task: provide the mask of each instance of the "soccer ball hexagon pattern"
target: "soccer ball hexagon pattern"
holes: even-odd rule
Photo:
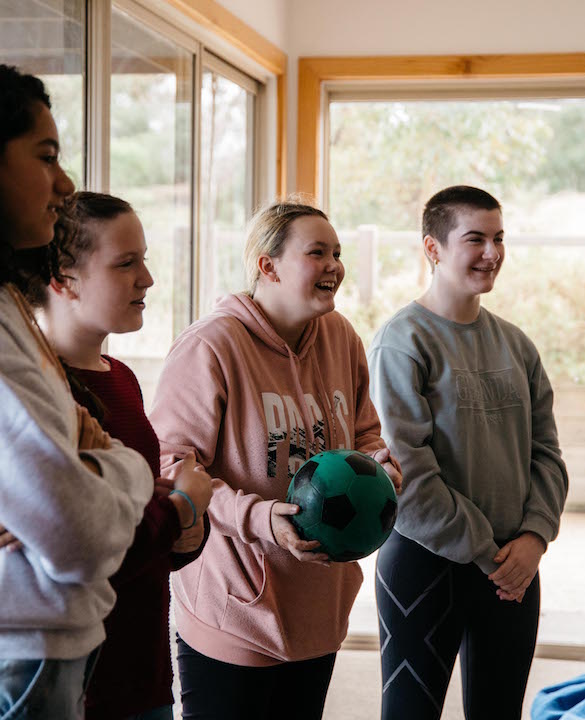
[[[367,556],[381,546],[390,534],[396,518],[397,508],[395,489],[389,477],[382,467],[369,456],[357,451],[347,450],[331,450],[316,455],[307,461],[295,474],[288,489],[287,502],[299,505],[301,509],[299,514],[290,517],[301,538],[308,540],[318,540],[322,545],[315,551],[327,553],[333,561],[355,560]]]

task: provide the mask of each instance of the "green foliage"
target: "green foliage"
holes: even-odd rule
[[[487,308],[522,328],[535,343],[540,352],[545,367],[552,380],[558,383],[567,382],[585,385],[585,286],[582,279],[585,272],[585,248],[511,247],[497,283],[495,290],[484,298],[484,303]]]
[[[395,231],[418,229],[423,206],[432,193],[448,184],[465,183],[484,186],[503,202],[507,232],[582,233],[585,185],[585,103],[569,100],[550,102],[456,102],[334,103],[331,108],[330,207],[333,224],[340,230],[354,230],[364,222]],[[167,73],[112,76],[111,189],[134,203],[146,228],[151,268],[156,280],[145,316],[146,332],[125,338],[136,354],[164,355],[176,330],[188,314],[190,251],[188,247],[191,103],[177,101],[176,77]],[[485,298],[485,305],[523,328],[541,351],[547,370],[554,380],[585,383],[585,251],[581,248],[512,247],[495,291]],[[201,222],[204,239],[213,249],[212,295],[242,288],[241,252],[245,219],[247,100],[245,91],[214,74],[204,73],[203,108]],[[342,244],[347,276],[338,298],[338,307],[354,322],[366,346],[384,320],[423,291],[429,277],[419,249],[387,242],[378,249],[378,283],[371,303],[364,304],[358,295],[358,245],[354,238]],[[80,188],[83,182],[83,126],[81,75],[50,76],[46,78],[61,139],[64,164]]]
[[[422,102],[333,103],[331,107],[330,164],[330,211],[334,223],[341,229],[355,228],[360,224],[369,223],[394,230],[410,230],[419,227],[424,202],[437,190],[452,184],[469,184],[484,187],[507,203],[527,189],[533,200],[564,189],[583,190],[585,186],[585,146],[582,142],[585,110],[583,101],[557,101],[553,104],[510,101],[478,102]]]
[[[408,230],[418,226],[424,202],[437,190],[450,184],[470,184],[488,187],[497,195],[534,175],[542,162],[545,144],[551,132],[543,117],[544,112],[522,113],[514,102],[491,102],[488,110],[483,103],[444,102],[440,103],[417,102],[397,103],[352,103],[334,104],[331,109],[330,188],[330,210],[335,223],[342,228],[351,228],[365,222],[397,230]]]
[[[77,189],[81,189],[83,185],[83,108],[82,79],[81,75],[50,75],[42,77],[51,97],[52,111],[59,133],[62,165],[73,180]]]
[[[212,222],[219,228],[243,228],[246,221],[246,208],[245,204],[247,147],[247,93],[234,83],[209,71],[204,72],[201,100],[202,126],[201,140],[202,226]]]
[[[539,170],[539,176],[543,182],[547,184],[550,192],[558,192],[564,190],[576,190],[580,192],[585,192],[585,145],[583,138],[585,127],[584,113],[581,105],[571,105],[562,112],[555,113],[552,118],[550,127],[552,136],[547,148],[546,156]]]
[[[112,75],[111,152],[111,186],[135,187],[172,184],[175,180],[175,150],[174,143],[177,114],[175,103],[175,76],[163,75],[134,75]]]

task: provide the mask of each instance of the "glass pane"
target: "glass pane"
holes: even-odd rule
[[[163,361],[174,338],[190,322],[191,234],[191,185],[192,55],[114,8],[112,16],[111,143],[111,192],[130,202],[140,217],[146,233],[148,266],[156,284],[148,290],[143,329],[138,333],[110,337],[108,350],[132,366],[142,386],[146,407],[149,407]]]
[[[253,147],[252,138],[254,96],[235,83],[209,70],[203,72],[201,104],[201,211],[200,216],[201,256],[201,315],[211,310],[217,299],[223,294],[244,289],[244,277],[242,255],[245,236],[245,225],[250,213]]]
[[[429,270],[421,248],[420,219],[425,201],[440,188],[454,184],[478,185],[494,194],[503,204],[507,251],[506,260],[494,291],[483,298],[484,306],[520,326],[535,341],[555,390],[555,412],[563,451],[571,479],[567,514],[559,537],[541,561],[542,605],[541,642],[585,642],[585,612],[580,599],[585,591],[585,575],[568,570],[582,566],[582,537],[585,532],[585,352],[585,287],[582,280],[585,272],[585,155],[581,138],[585,120],[585,99],[548,100],[332,103],[330,107],[330,163],[329,178],[331,219],[340,236],[347,273],[337,306],[354,322],[367,347],[379,325],[399,308],[422,293],[429,283]],[[376,632],[376,616],[373,604],[373,558],[363,563],[370,580],[365,583],[352,618],[354,631]]]
[[[84,186],[84,89],[85,55],[84,39],[85,3],[81,0],[4,0],[0,4],[0,62],[17,66],[23,71],[37,75],[45,82],[52,104],[52,110],[59,132],[62,151],[62,164],[79,188]]]

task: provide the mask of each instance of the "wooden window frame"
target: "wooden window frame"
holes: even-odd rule
[[[164,0],[166,5],[176,10],[216,36],[231,45],[272,74],[276,80],[277,107],[276,150],[276,191],[279,196],[285,194],[287,185],[287,133],[286,122],[287,56],[284,52],[214,0]]]
[[[321,186],[323,106],[323,89],[326,82],[374,82],[447,80],[464,82],[470,79],[476,81],[486,79],[507,81],[516,80],[538,81],[565,80],[585,82],[585,53],[560,53],[554,54],[406,56],[347,57],[299,57],[298,81],[297,170],[296,186],[298,191],[318,198]]]

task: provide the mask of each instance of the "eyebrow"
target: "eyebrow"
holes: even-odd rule
[[[128,251],[121,253],[114,257],[114,261],[118,261],[129,258],[140,257],[146,255],[147,249],[145,249],[144,253],[136,251]]]
[[[37,143],[38,146],[49,146],[51,147],[58,153],[60,149],[59,143],[54,139],[52,138],[47,138],[42,140]]]
[[[319,247],[327,248],[330,247],[328,243],[321,241],[315,240],[311,240],[308,242],[312,245],[315,245]],[[338,243],[337,243],[334,247],[334,249],[340,249],[342,244]]]
[[[484,237],[488,236],[490,234],[477,230],[470,230],[462,235],[461,237],[465,237],[469,235],[478,235]],[[495,235],[502,235],[504,234],[504,230],[502,229],[495,233]]]

